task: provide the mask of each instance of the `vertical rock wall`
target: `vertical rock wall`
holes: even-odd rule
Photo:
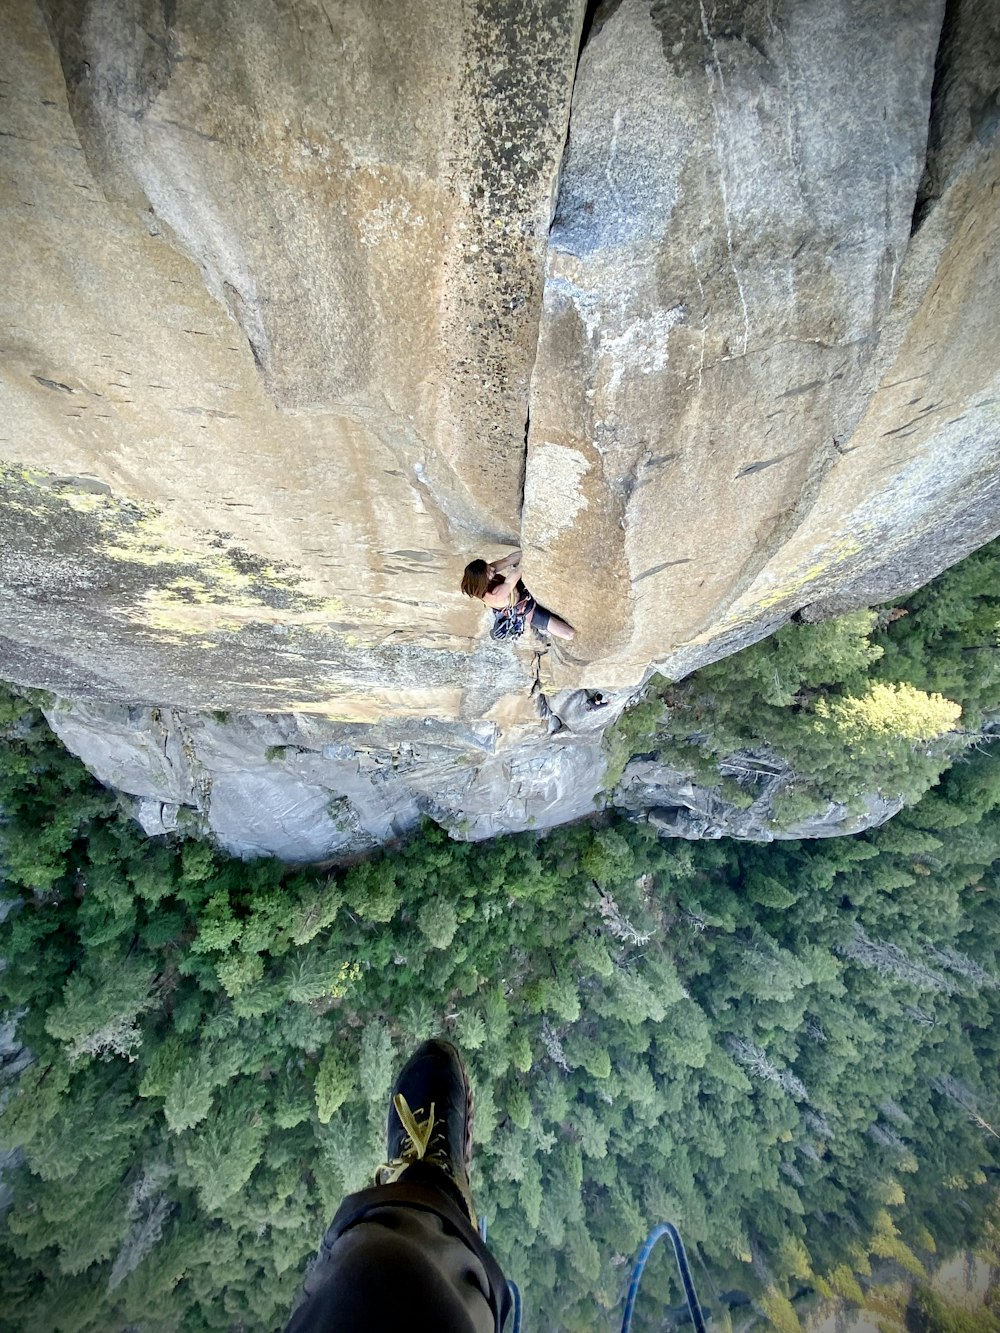
[[[97,186],[109,200],[147,211],[198,264],[207,289],[243,332],[274,405],[286,411],[343,412],[389,443],[459,527],[517,535],[522,481],[525,389],[533,357],[541,267],[582,11],[574,0],[387,5],[306,3],[280,8],[259,1],[161,4],[145,0],[45,0],[66,81],[71,114]]]
[[[293,840],[329,848],[389,836],[425,812],[475,836],[571,818],[602,797],[600,733],[654,667],[675,677],[757,639],[796,612],[816,617],[906,592],[1000,531],[1000,103],[1000,9],[988,0],[610,0],[453,1],[306,0],[7,0],[0,56],[0,195],[8,262],[0,294],[4,354],[0,367],[0,676],[88,701],[57,720],[106,775],[133,771],[132,721],[175,708],[179,735],[199,735],[195,805],[221,837],[264,800],[230,780],[244,761],[273,797],[276,846],[297,782],[317,824],[313,842],[290,814]],[[529,588],[579,628],[572,645],[491,644],[486,613],[457,590],[464,562],[520,540]],[[275,768],[263,736],[311,737],[314,723],[340,755],[317,779],[312,757]],[[239,714],[243,749],[191,715],[201,709]],[[400,779],[398,807],[378,790],[387,764]],[[106,706],[119,751],[100,745]],[[588,709],[587,687],[605,692],[609,708]]]
[[[888,12],[872,1],[699,4],[622,0],[602,7],[581,60],[557,211],[551,235],[533,392],[523,532],[546,600],[565,606],[586,586],[578,619],[591,683],[624,684],[654,661],[674,675],[763,631],[808,603],[861,604],[924,579],[998,530],[996,310],[1000,287],[996,209],[987,202],[998,176],[995,140],[969,131],[969,75],[948,69],[951,109],[935,104],[935,201],[923,184],[943,3],[909,0]],[[995,89],[997,42],[969,4],[964,26],[994,51],[990,60],[950,38],[947,58]],[[917,203],[924,221],[910,239]]]
[[[314,706],[343,717],[424,711],[454,715],[477,680],[479,614],[456,587],[471,547],[518,540],[528,379],[533,362],[544,260],[584,9],[583,0],[388,5],[126,0],[13,0],[5,8],[2,203],[10,262],[1,300],[7,333],[0,383],[6,416],[0,456],[9,466],[3,556],[11,593],[3,625],[11,664],[54,651],[80,683],[105,676],[118,696],[194,703],[248,701],[247,679],[258,678],[272,707]],[[513,659],[475,704],[480,713],[531,679]],[[54,527],[73,558],[75,605],[45,532]],[[142,639],[146,669],[137,673],[130,647]],[[450,660],[448,689],[441,684],[440,654]]]

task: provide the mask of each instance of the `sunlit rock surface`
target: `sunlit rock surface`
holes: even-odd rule
[[[878,2],[704,4],[623,2],[606,8],[581,57],[558,205],[550,237],[543,308],[534,373],[523,533],[528,550],[545,551],[544,597],[567,606],[583,583],[577,614],[587,683],[624,686],[655,660],[672,676],[760,634],[763,628],[807,605],[856,606],[918,583],[995,532],[998,519],[1000,216],[997,207],[997,9],[986,4],[955,5],[932,101],[943,4],[908,0],[888,11]]]
[[[873,0],[753,0],[739,4],[636,0],[314,5],[125,0],[7,0],[0,54],[0,190],[5,246],[0,464],[0,676],[82,701],[56,725],[105,779],[150,802],[196,811],[227,845],[320,855],[397,836],[425,812],[467,837],[561,822],[602,800],[600,733],[654,667],[674,677],[756,640],[797,612],[815,618],[907,592],[1000,531],[1000,105],[1000,11],[988,1],[906,0],[888,10]],[[568,650],[527,637],[514,649],[487,640],[487,614],[457,591],[464,562],[521,542],[529,587],[579,628]],[[150,734],[113,720],[131,709],[174,719],[170,774],[140,783],[156,749]],[[372,801],[364,756],[375,753],[397,774]],[[230,739],[211,712],[240,719]]]
[[[509,656],[498,669],[478,646],[482,617],[457,588],[470,549],[518,540],[529,376],[534,359],[546,243],[566,129],[584,5],[581,0],[486,3],[220,4],[10,0],[4,7],[3,69],[4,427],[0,458],[16,467],[4,484],[2,632],[13,645],[0,662],[8,674],[60,675],[79,691],[135,701],[312,711],[349,721],[394,716],[484,717],[505,693],[519,705],[531,668]]]

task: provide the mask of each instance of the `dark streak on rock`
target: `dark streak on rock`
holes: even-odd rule
[[[793,451],[769,459],[756,461],[747,465],[740,469],[735,478],[738,479],[764,470],[785,461]]]
[[[69,393],[75,392],[70,386],[62,382],[52,380],[33,373],[32,378],[43,387],[53,390],[60,390]]]
[[[688,557],[684,557],[678,559],[661,563],[646,570],[633,580],[633,585],[668,568],[686,563],[691,563],[694,558]]]
[[[189,406],[181,406],[168,409],[181,414],[192,415],[201,415],[216,419],[238,419],[238,414],[216,409],[205,408],[198,406],[193,405]]]
[[[909,428],[916,426],[920,421],[920,415],[914,418],[898,427],[882,433],[882,438],[887,438],[898,435],[911,434],[915,432]]]
[[[795,387],[784,392],[778,395],[778,399],[783,399],[801,395],[823,385],[828,381],[820,378]]]
[[[267,374],[268,364],[267,341],[263,320],[257,302],[247,300],[241,292],[230,282],[223,282],[223,292],[231,314],[245,335],[256,368],[263,374]]]
[[[588,0],[581,35],[578,60],[589,41],[598,36],[604,26],[620,6],[622,0]]]
[[[911,221],[911,236],[916,234],[942,191],[943,184],[938,178],[938,161],[945,135],[947,88],[950,81],[950,70],[962,0],[946,0],[945,9],[936,57],[931,97],[924,170],[915,198]]]
[[[145,122],[151,125],[173,128],[183,133],[192,135],[202,140],[214,143],[223,143],[222,139],[215,135],[197,129],[172,119],[160,120],[147,117]]]
[[[390,551],[385,554],[422,563],[434,562],[436,557],[434,553],[424,550],[416,550],[403,549]]]

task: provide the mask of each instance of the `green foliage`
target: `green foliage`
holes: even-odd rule
[[[388,1102],[388,1096],[393,1076],[393,1045],[388,1025],[381,1019],[376,1018],[369,1021],[362,1030],[358,1079],[360,1091],[368,1103],[370,1112],[377,1123],[383,1122]]]
[[[913,807],[871,834],[808,844],[662,844],[649,827],[608,817],[575,827],[470,846],[429,827],[404,848],[334,874],[229,860],[201,842],[148,842],[56,742],[24,701],[0,695],[0,856],[21,903],[0,922],[0,996],[31,1056],[14,1063],[0,1102],[0,1144],[23,1149],[0,1239],[1,1331],[281,1328],[308,1255],[344,1191],[365,1185],[379,1156],[392,1075],[417,1039],[450,1031],[464,1048],[476,1094],[474,1184],[497,1253],[524,1289],[534,1329],[617,1328],[631,1253],[654,1221],[675,1220],[718,1291],[745,1291],[773,1327],[796,1327],[802,1286],[858,1300],[876,1259],[919,1276],[934,1237],[942,1254],[995,1232],[1000,1001],[996,967],[1000,929],[1000,776],[987,746],[965,753]],[[632,721],[629,744],[715,759],[765,738],[791,757],[812,756],[812,791],[843,792],[899,761],[910,795],[948,765],[951,741],[928,739],[953,721],[929,696],[951,698],[974,728],[1000,706],[995,664],[972,643],[995,643],[996,560],[984,553],[975,578],[950,572],[944,586],[951,614],[938,617],[930,590],[908,599],[909,616],[861,615],[788,631],[673,690]],[[636,1333],[650,1333],[677,1295],[665,1266],[649,1266]],[[926,1330],[977,1333],[929,1299]]]
[[[994,1333],[998,1325],[998,1316],[995,1311],[985,1307],[971,1308],[948,1300],[928,1286],[919,1285],[915,1294],[916,1317],[913,1326],[917,1333]]]
[[[713,789],[738,809],[751,805],[775,774],[786,773],[784,782],[768,788],[768,808],[775,824],[789,828],[823,810],[831,800],[856,809],[864,795],[876,793],[914,803],[929,789],[958,754],[978,739],[982,719],[1000,710],[1000,543],[995,541],[908,599],[908,606],[856,612],[817,624],[790,623],[766,640],[697,673],[677,686],[651,681],[642,704],[625,713],[606,738],[616,783],[633,753],[653,754]]]
[[[240,1098],[233,1097],[216,1110],[200,1125],[198,1134],[184,1137],[176,1159],[179,1182],[197,1189],[200,1204],[207,1214],[213,1214],[245,1186],[262,1156],[267,1130],[258,1100],[244,1091]]]
[[[264,960],[257,952],[243,953],[238,952],[224,955],[216,963],[216,973],[226,994],[236,998],[262,979],[264,971]]]
[[[387,857],[379,856],[375,860],[352,867],[344,877],[345,898],[350,907],[361,917],[374,922],[389,922],[401,904],[403,895],[396,881],[396,875],[393,865]]]
[[[315,1093],[317,1116],[321,1124],[327,1125],[333,1116],[354,1092],[357,1081],[356,1068],[347,1050],[332,1042],[324,1051],[316,1073],[315,1084]]]
[[[115,954],[106,950],[95,950],[88,956],[85,966],[73,972],[64,985],[60,1002],[50,1008],[45,1020],[46,1032],[64,1044],[69,1060],[74,1061],[84,1055],[119,1055],[131,1059],[143,1039],[137,1022],[140,1015],[155,1004],[153,989],[155,970],[149,960]]]
[[[466,1050],[478,1050],[483,1047],[486,1041],[487,1033],[486,1022],[481,1014],[473,1010],[465,1009],[456,1016],[455,1031],[456,1040],[461,1047]]]
[[[622,714],[615,725],[605,733],[606,768],[604,779],[605,790],[613,790],[620,780],[630,758],[643,750],[645,744],[654,738],[664,714],[664,705],[658,691],[665,683],[662,677],[654,676],[648,687],[649,693]]]
[[[188,1062],[176,1070],[170,1080],[164,1094],[163,1113],[167,1126],[173,1133],[178,1134],[193,1128],[204,1120],[210,1112],[216,1083],[212,1073],[202,1062]]]
[[[818,700],[816,711],[823,731],[826,723],[849,743],[870,748],[898,742],[917,744],[937,739],[955,727],[961,714],[961,706],[936,694],[927,694],[905,683],[898,685],[875,682],[863,696],[848,695],[832,702]]]
[[[423,903],[417,912],[417,924],[422,934],[433,948],[445,949],[451,944],[458,927],[458,919],[454,905],[445,899],[432,899]]]

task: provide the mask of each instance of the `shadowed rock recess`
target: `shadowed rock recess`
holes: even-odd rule
[[[465,838],[553,824],[588,813],[603,798],[601,732],[654,669],[674,679],[757,640],[797,613],[812,620],[906,593],[1000,532],[1000,103],[1000,15],[991,0],[740,0],[552,0],[272,5],[254,0],[7,0],[0,56],[0,193],[6,246],[0,439],[0,677],[55,692],[50,721],[103,780],[134,796],[148,830],[194,822],[232,849],[309,860],[368,849],[430,816]],[[579,628],[568,652],[528,636],[514,648],[489,642],[486,613],[457,590],[466,560],[522,544],[527,586]],[[735,825],[677,779],[631,769],[618,794],[683,836],[763,836],[742,811]],[[826,810],[813,832],[846,831],[857,817]],[[586,690],[603,690],[611,706],[587,712]]]

